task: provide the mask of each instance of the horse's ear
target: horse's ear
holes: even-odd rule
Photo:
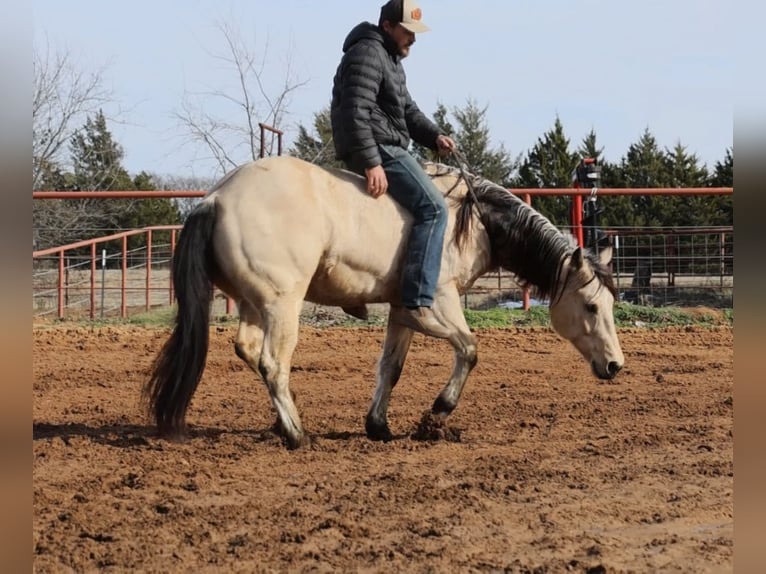
[[[599,252],[599,259],[602,265],[607,266],[611,263],[613,256],[613,248],[611,245],[606,247]]]
[[[582,268],[583,264],[583,255],[582,248],[578,247],[573,253],[571,259],[570,265],[573,269],[578,270]]]

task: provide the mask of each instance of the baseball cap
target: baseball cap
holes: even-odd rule
[[[381,7],[380,21],[386,20],[400,24],[406,29],[413,33],[429,32],[430,28],[421,22],[422,12],[419,6],[414,0],[390,0],[386,4]]]

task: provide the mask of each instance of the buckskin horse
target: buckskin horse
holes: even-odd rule
[[[376,385],[364,428],[370,440],[391,440],[387,412],[392,389],[398,382],[414,332],[396,320],[402,308],[399,296],[400,262],[411,219],[388,195],[375,199],[365,192],[363,177],[343,170],[322,168],[286,155],[247,163],[224,176],[186,219],[171,266],[178,307],[173,331],[156,358],[142,395],[161,436],[183,435],[187,411],[204,369],[209,342],[210,307],[214,284],[237,302],[240,316],[234,351],[264,381],[277,414],[279,429],[291,449],[308,443],[289,385],[291,359],[298,339],[300,311],[304,300],[339,307],[364,318],[367,303],[390,303],[386,335],[376,374]],[[431,407],[431,415],[442,422],[455,409],[467,378],[477,362],[477,342],[464,317],[459,297],[481,276],[500,267],[512,271],[520,284],[533,287],[537,296],[549,299],[550,321],[556,332],[575,346],[599,379],[612,379],[623,366],[624,359],[614,324],[615,287],[607,264],[609,250],[597,256],[578,247],[571,235],[562,233],[549,220],[501,186],[457,169],[430,163],[426,169],[447,198],[450,212],[441,269],[433,310],[442,329],[424,334],[447,339],[454,349],[454,371]]]

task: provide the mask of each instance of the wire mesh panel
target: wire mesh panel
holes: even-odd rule
[[[615,252],[613,267],[622,300],[639,304],[661,306],[665,305],[730,307],[733,302],[733,264],[734,252],[733,229],[728,226],[716,229],[710,228],[700,229],[692,228],[613,230],[613,239],[618,248]]]

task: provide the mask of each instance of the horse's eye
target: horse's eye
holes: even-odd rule
[[[595,304],[586,304],[586,309],[589,313],[594,314],[596,314],[598,310],[597,305]]]

